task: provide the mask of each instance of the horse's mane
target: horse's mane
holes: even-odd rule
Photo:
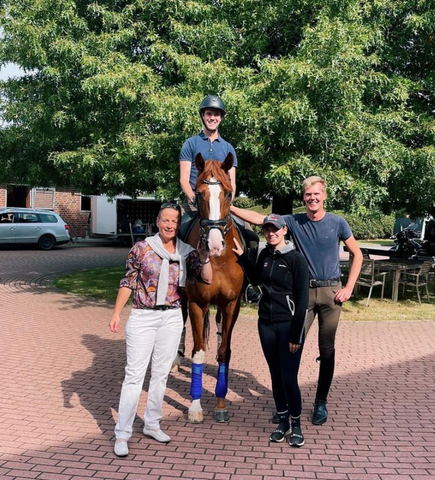
[[[199,175],[197,179],[197,185],[201,184],[205,180],[207,180],[213,177],[222,184],[223,188],[230,191],[232,190],[232,185],[228,173],[224,171],[221,167],[222,163],[216,160],[209,160],[204,162],[204,169]]]

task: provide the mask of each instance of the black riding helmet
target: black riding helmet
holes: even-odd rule
[[[214,95],[211,95],[204,98],[199,108],[199,112],[202,118],[203,109],[204,110],[208,108],[212,108],[219,109],[223,118],[226,113],[225,106],[223,102],[218,96]]]

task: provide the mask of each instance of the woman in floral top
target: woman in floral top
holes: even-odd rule
[[[158,233],[138,243],[130,250],[126,265],[126,273],[121,282],[110,324],[111,331],[115,333],[120,330],[120,313],[134,291],[132,307],[126,326],[126,338],[127,360],[118,413],[118,420],[115,430],[116,440],[114,448],[115,454],[120,457],[128,455],[128,441],[132,434],[132,427],[149,362],[152,357],[152,369],[144,418],[144,434],[166,444],[172,439],[160,429],[160,421],[162,417],[162,408],[168,375],[177,350],[183,326],[181,307],[181,289],[185,284],[187,277],[209,284],[212,280],[212,271],[208,254],[203,248],[194,249],[177,238],[177,234],[180,223],[180,207],[171,203],[166,203],[161,206],[157,219]]]

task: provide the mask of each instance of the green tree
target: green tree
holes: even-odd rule
[[[329,206],[365,213],[370,210],[389,211],[405,204],[410,214],[426,212],[434,208],[435,189],[434,120],[434,78],[435,0],[222,0],[218,1],[136,0],[86,0],[0,0],[3,36],[0,42],[0,63],[14,62],[25,68],[26,76],[0,84],[3,127],[0,133],[0,182],[24,182],[34,184],[74,185],[88,191],[135,193],[154,190],[163,197],[178,195],[178,153],[184,139],[200,130],[197,108],[204,94],[221,94],[229,112],[222,125],[222,134],[236,147],[239,160],[238,188],[255,199],[298,198],[303,177],[316,174],[326,177],[330,187]]]

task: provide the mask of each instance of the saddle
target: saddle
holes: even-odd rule
[[[199,219],[199,215],[197,211],[188,211],[183,214],[181,220],[180,229],[179,227],[178,237],[183,241],[187,243],[187,240],[194,226]]]

